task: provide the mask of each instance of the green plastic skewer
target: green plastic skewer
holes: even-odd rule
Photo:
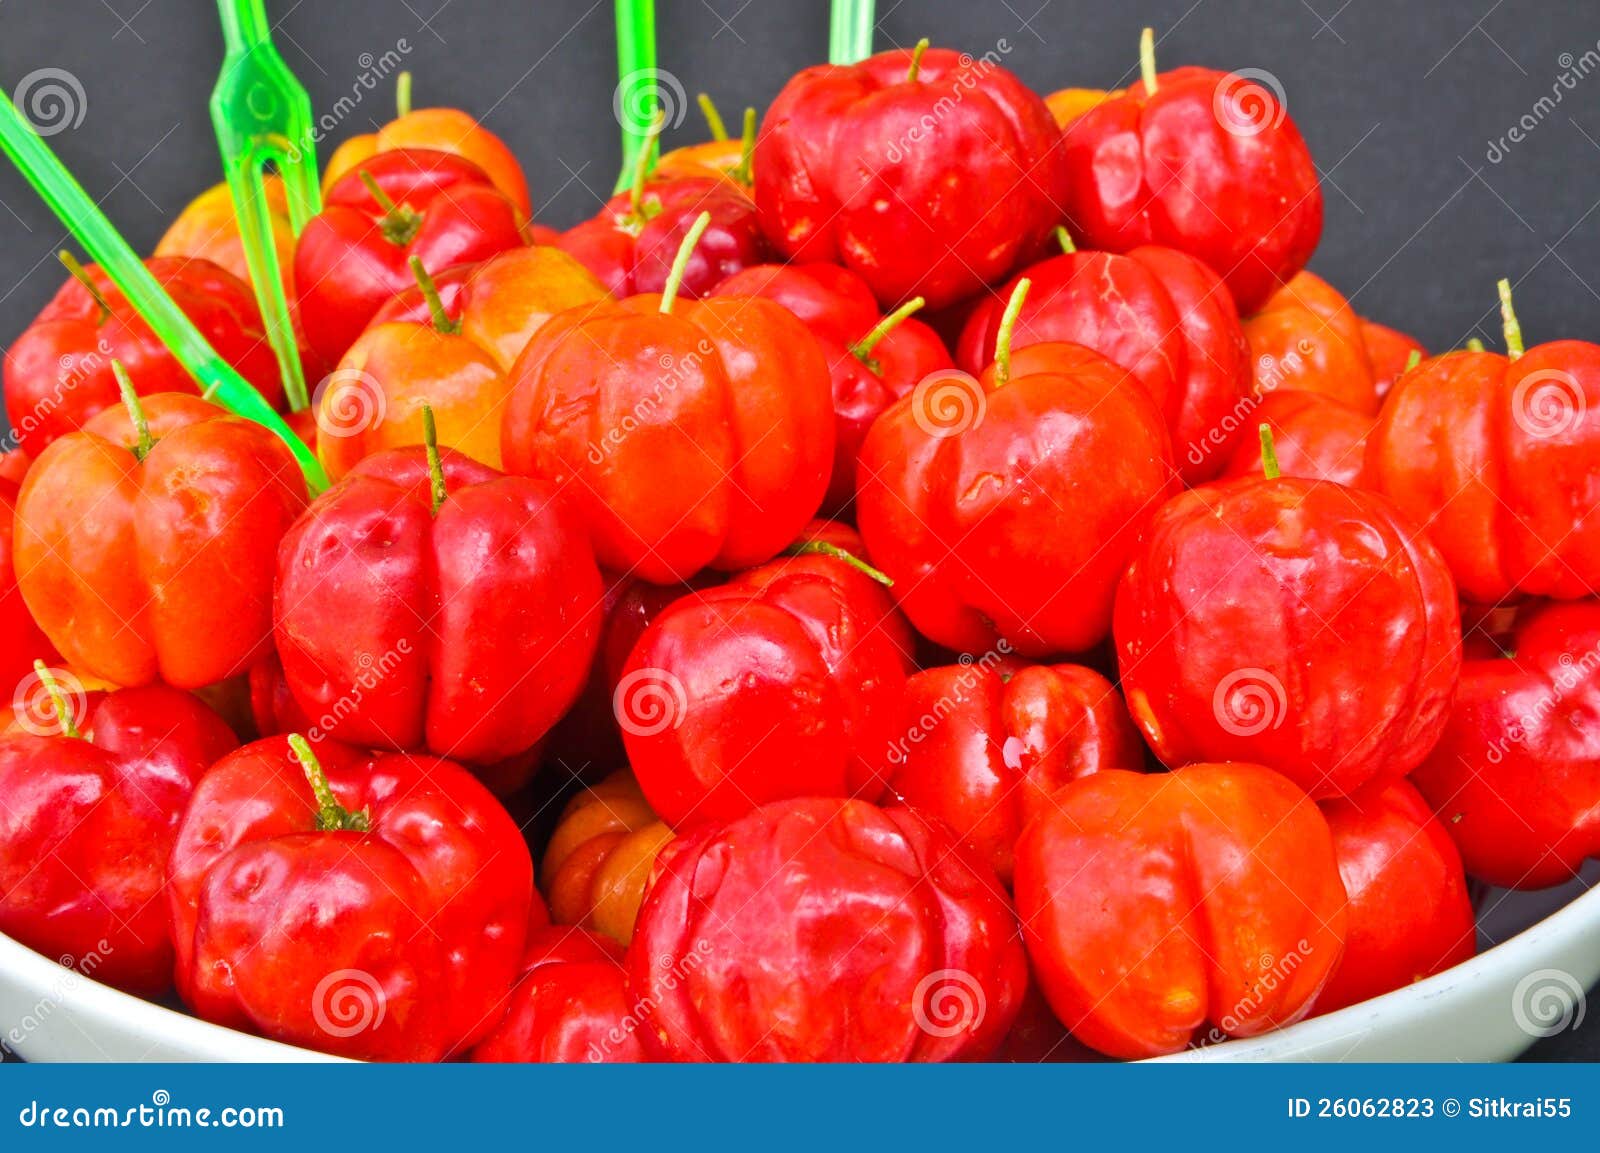
[[[615,18],[619,83],[614,104],[621,128],[622,167],[614,192],[622,192],[631,185],[636,158],[640,149],[649,145],[652,149],[652,163],[658,150],[650,141],[650,130],[657,106],[655,13],[653,0],[615,0]]]
[[[836,65],[854,64],[871,55],[875,16],[875,0],[832,0],[829,49],[829,62]]]
[[[210,100],[210,111],[255,293],[292,410],[305,409],[309,399],[280,273],[263,176],[263,164],[272,163],[283,178],[293,230],[297,234],[320,208],[320,190],[317,174],[310,99],[272,44],[263,0],[218,0],[227,54]]]
[[[249,383],[221,358],[149,272],[147,268],[4,93],[0,91],[0,146],[67,228],[187,370],[217,402],[234,413],[261,423],[281,438],[295,456],[313,494],[327,488],[327,476],[315,456]]]

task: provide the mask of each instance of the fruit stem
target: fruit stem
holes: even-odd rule
[[[878,343],[905,320],[923,307],[926,303],[924,297],[917,296],[885,316],[863,337],[850,347],[850,352],[860,361],[875,372],[879,371],[878,366],[871,360],[871,353]]]
[[[1011,373],[1011,346],[1014,330],[1024,302],[1031,287],[1031,280],[1024,278],[1018,282],[1004,311],[997,336],[995,354],[995,379],[996,387],[1004,386],[1009,381]]]
[[[1077,250],[1069,230],[1064,226],[1057,225],[1053,232],[1063,254],[1074,254]]]
[[[731,174],[734,180],[741,185],[748,186],[753,183],[753,153],[756,141],[757,127],[757,113],[755,107],[747,107],[744,113],[741,140],[741,156],[739,165]]]
[[[913,83],[918,80],[923,56],[930,45],[930,39],[923,38],[918,41],[913,51],[910,64],[906,78],[906,83]]]
[[[435,417],[431,405],[425,402],[422,407],[423,439],[430,477],[431,503],[431,512],[435,517],[448,496],[442,461],[439,450]]]
[[[435,282],[427,271],[420,258],[414,255],[410,257],[409,264],[429,310],[432,323],[436,331],[443,334],[458,334],[461,329],[460,324],[450,319]]]
[[[714,141],[720,142],[728,140],[728,133],[724,122],[710,95],[704,92],[697,94],[697,101]]]
[[[1153,96],[1157,91],[1157,73],[1156,69],[1154,33],[1153,28],[1145,27],[1141,34],[1139,48],[1140,70],[1147,96]]]
[[[412,110],[412,73],[408,70],[402,70],[396,76],[396,107],[398,116],[402,118],[408,115]]]
[[[361,169],[358,174],[360,179],[385,215],[379,226],[386,241],[399,246],[409,244],[422,224],[422,216],[408,207],[398,204],[380,188],[377,182],[367,170]]]
[[[635,220],[640,219],[641,207],[644,190],[657,142],[664,129],[666,115],[664,109],[657,107],[645,137],[635,158],[635,166],[630,187],[629,218]]]
[[[1485,351],[1485,345],[1482,339],[1476,337],[1472,337],[1467,340],[1465,347],[1467,351],[1476,352],[1481,352]]]
[[[318,810],[316,823],[318,831],[348,831],[367,832],[370,828],[370,817],[366,810],[351,812],[340,804],[334,794],[323,769],[306,739],[297,732],[287,737],[293,759],[299,763],[313,792]]]
[[[1508,358],[1514,362],[1524,354],[1523,335],[1513,307],[1511,285],[1509,279],[1501,278],[1497,284],[1504,335]]]
[[[1280,467],[1275,448],[1274,439],[1269,425],[1264,422],[1259,425],[1259,433],[1263,471],[1265,478],[1271,480],[1279,479],[1281,473]]]
[[[794,557],[806,555],[823,555],[840,561],[861,572],[884,587],[892,587],[894,582],[889,576],[843,548],[821,540],[808,540],[793,544],[784,550],[782,555]]]
[[[82,735],[76,724],[69,706],[52,670],[41,660],[34,660],[33,667],[36,674],[47,695],[63,736],[73,739],[82,739]]]
[[[670,314],[694,249],[709,225],[711,219],[709,211],[702,211],[688,231],[674,259],[663,289],[659,310],[663,314]]]
[[[1402,371],[1408,372],[1415,368],[1420,362],[1422,358],[1422,354],[1420,350],[1416,349],[1412,349],[1408,356]]]
[[[112,369],[118,384],[121,399],[129,415],[137,434],[137,442],[133,449],[136,459],[142,462],[154,447],[154,440],[150,432],[146,415],[126,369],[119,360],[112,360]]]
[[[63,249],[58,251],[58,259],[74,279],[87,290],[98,307],[100,313],[96,323],[102,323],[110,317],[112,311],[107,301],[84,267],[70,251]]]

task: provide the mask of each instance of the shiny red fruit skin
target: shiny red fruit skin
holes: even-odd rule
[[[1014,353],[1010,383],[996,385],[992,365],[978,382],[946,380],[937,388],[915,391],[885,410],[862,445],[856,518],[875,563],[895,580],[893,591],[913,625],[928,639],[953,650],[981,654],[1003,642],[1030,659],[1088,650],[1108,635],[1115,585],[1149,518],[1177,485],[1168,437],[1157,404],[1120,367],[1082,346],[1046,342]]]
[[[1347,798],[1324,802],[1321,807],[1330,827],[1341,877],[1348,897],[1345,949],[1340,965],[1316,1000],[1316,1013],[1329,1012],[1401,988],[1469,959],[1475,952],[1475,919],[1460,856],[1448,833],[1416,788],[1404,779],[1376,780]]]
[[[1327,823],[1310,799],[1287,778],[1257,764],[1194,764],[1167,774],[1095,773],[1065,787],[1025,830],[1016,850],[1016,904],[1033,971],[1055,1013],[1077,1039],[1114,1058],[1142,1058],[1177,1052],[1197,1040],[1208,1021],[1213,1028],[1205,1040],[1255,1036],[1303,1018],[1341,956],[1346,903]]]
[[[1263,422],[1270,426],[1281,475],[1334,482],[1351,487],[1370,488],[1366,475],[1366,445],[1374,419],[1325,394],[1288,390],[1265,394],[1251,409],[1229,455],[1225,449],[1226,461],[1220,475],[1225,478],[1258,477],[1263,469],[1259,436],[1250,434]]]
[[[273,560],[279,539],[306,505],[305,480],[289,451],[271,431],[193,396],[161,393],[142,402],[156,444],[142,462],[132,450],[137,438],[127,413],[109,408],[52,445],[30,468],[18,498],[14,526],[14,555],[19,588],[38,625],[73,668],[121,687],[161,681],[182,688],[199,688],[247,671],[270,648]]]
[[[865,589],[853,579],[861,575],[836,558],[804,557],[774,561],[714,588],[688,594],[659,614],[634,645],[614,699],[628,759],[653,810],[674,829],[734,819],[769,801],[802,796],[877,798],[881,793],[906,670],[905,658],[883,623],[885,611],[880,592]]]
[[[1157,756],[1170,767],[1198,761],[1249,761],[1275,768],[1318,799],[1348,794],[1375,777],[1404,775],[1427,755],[1445,726],[1461,663],[1459,609],[1448,569],[1422,532],[1379,496],[1337,485],[1288,477],[1220,482],[1182,493],[1158,512],[1118,588],[1114,632],[1121,681],[1131,712]]]
[[[521,977],[511,993],[506,1015],[471,1053],[474,1062],[636,1063],[645,1061],[640,1006],[627,990],[623,950],[608,938],[581,928],[563,925],[530,928]]]
[[[670,314],[661,314],[656,296],[636,296],[622,302],[578,308],[559,314],[540,329],[511,370],[512,390],[501,430],[506,471],[544,478],[565,493],[588,529],[600,565],[663,585],[685,581],[707,566],[728,572],[766,561],[787,545],[819,509],[828,481],[835,446],[828,369],[813,337],[793,315],[769,301],[739,297],[676,302]]]
[[[1519,612],[1507,650],[1514,655],[1475,656],[1464,662],[1459,689],[1443,737],[1412,777],[1460,849],[1467,873],[1490,883],[1525,890],[1557,885],[1575,876],[1586,858],[1600,857],[1600,604],[1583,602],[1534,604]]]
[[[864,359],[851,348],[869,334],[881,318],[870,288],[860,277],[844,269],[826,265],[767,265],[748,268],[719,283],[712,296],[760,296],[782,305],[802,320],[816,337],[830,368],[836,437],[832,472],[823,506],[824,514],[846,514],[853,505],[860,448],[870,427],[882,411],[931,374],[954,367],[949,353],[936,333],[914,317],[903,319],[877,342]]]
[[[194,786],[208,767],[238,745],[236,737],[218,716],[191,695],[161,684],[89,695],[76,719],[82,739],[13,730],[0,739],[0,932],[99,981],[140,996],[159,997],[172,987],[174,952],[166,917],[166,864]]]
[[[936,48],[924,52],[916,80],[907,80],[912,53],[904,49],[884,52],[849,66],[822,65],[803,70],[788,81],[762,121],[754,155],[755,197],[763,229],[779,253],[789,260],[840,264],[863,277],[885,309],[919,294],[936,310],[1005,277],[1033,254],[1060,219],[1064,176],[1059,130],[1043,101],[996,63]]]
[[[369,456],[290,527],[278,552],[274,634],[289,688],[321,734],[368,747],[427,752],[482,766],[524,753],[542,737],[576,699],[586,680],[599,633],[603,584],[581,531],[547,485],[524,477],[506,477],[457,453],[441,450],[448,497],[433,514],[425,450],[412,446]]]
[[[1533,347],[1515,361],[1495,352],[1453,352],[1423,362],[1394,385],[1368,443],[1367,469],[1372,484],[1427,530],[1449,564],[1465,600],[1488,605],[1517,595],[1574,599],[1600,592],[1600,420],[1584,415],[1600,408],[1600,345],[1577,341],[1557,341]]]
[[[916,673],[908,679],[901,712],[902,727],[890,752],[890,791],[901,802],[948,825],[977,857],[990,863],[1004,884],[1012,881],[1014,847],[1023,827],[1047,805],[1054,791],[1076,779],[1107,769],[1142,771],[1145,748],[1116,688],[1100,674],[1081,666],[1008,664],[943,666]]]
[[[679,292],[684,299],[702,299],[725,278],[770,258],[770,249],[758,223],[754,202],[730,181],[695,177],[681,177],[648,183],[641,199],[643,220],[632,216],[628,191],[612,197],[594,217],[562,233],[553,243],[583,264],[617,298],[663,291],[675,256],[700,213],[709,212],[712,219],[691,254]]]
[[[1073,235],[1081,246],[1122,253],[1145,243],[1175,247],[1207,263],[1228,285],[1242,315],[1248,315],[1306,264],[1321,236],[1323,211],[1318,174],[1298,129],[1266,87],[1235,74],[1185,66],[1159,75],[1154,95],[1138,82],[1080,115],[1063,134],[1066,215]],[[1260,95],[1266,119],[1241,125],[1218,113],[1227,101]]]
[[[415,255],[431,274],[455,265],[480,261],[524,243],[516,208],[474,163],[452,154],[424,149],[395,149],[376,154],[333,184],[326,192],[323,211],[309,221],[296,243],[295,278],[302,326],[309,346],[328,363],[335,365],[386,301],[417,283],[408,261]],[[422,216],[413,236],[403,243],[387,238],[381,226],[386,214],[360,177],[367,172],[390,200]]]
[[[515,823],[470,773],[448,760],[402,755],[376,757],[331,741],[319,741],[314,749],[341,806],[370,814],[370,832],[320,831],[312,791],[285,738],[273,737],[249,744],[215,765],[198,784],[171,857],[169,891],[179,993],[202,1019],[342,1056],[379,1060],[436,1060],[467,1049],[488,1031],[517,973],[535,893],[531,858]]]
[[[111,311],[106,316],[87,288],[72,276],[7,351],[4,360],[4,399],[14,444],[36,457],[56,439],[83,426],[96,413],[121,405],[112,361],[121,361],[140,397],[163,393],[199,394],[199,385],[97,265],[85,269]],[[161,257],[146,261],[146,267],[217,352],[276,408],[284,404],[281,377],[250,286],[208,259]]]
[[[44,660],[48,666],[60,658],[32,617],[17,586],[13,557],[14,515],[19,488],[18,482],[0,478],[0,704],[5,704],[3,694],[8,687],[13,689],[31,673],[34,660]]]
[[[771,803],[725,826],[707,826],[662,856],[659,875],[644,903],[628,961],[631,988],[655,1007],[643,1038],[652,1055],[678,1061],[938,1061],[986,1059],[999,1045],[1016,1016],[1028,979],[1011,908],[993,874],[964,855],[946,832],[905,808],[882,809],[863,801],[809,798]]]
[[[1132,374],[1162,410],[1183,480],[1192,484],[1215,477],[1223,462],[1215,455],[1190,451],[1247,406],[1251,391],[1249,352],[1232,298],[1215,273],[1198,260],[1174,249],[1151,245],[1132,248],[1126,255],[1084,251],[1055,256],[1025,269],[978,305],[964,326],[957,352],[959,366],[975,374],[992,359],[1004,306],[1022,277],[1032,282],[1012,339],[1013,350],[1048,341],[1074,342],[1096,350]]]

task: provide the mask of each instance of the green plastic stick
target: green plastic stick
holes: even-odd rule
[[[315,456],[249,383],[221,358],[149,272],[147,268],[4,93],[0,91],[0,146],[66,227],[124,295],[184,367],[217,402],[234,413],[261,423],[280,437],[295,455],[313,494],[327,488],[327,477]]]
[[[829,49],[829,62],[836,65],[854,64],[871,55],[875,16],[875,0],[832,0]]]
[[[297,412],[307,406],[309,399],[280,273],[263,176],[263,164],[272,163],[283,177],[293,229],[297,233],[321,207],[309,97],[272,44],[263,0],[217,0],[227,53],[209,104],[255,293],[291,407]]]
[[[658,152],[657,146],[648,144],[650,129],[657,108],[655,12],[653,0],[614,0],[619,84],[614,104],[621,126],[622,167],[614,192],[623,192],[631,184],[636,158],[641,147],[652,147],[652,163]]]

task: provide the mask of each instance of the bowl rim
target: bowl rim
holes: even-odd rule
[[[1453,967],[1381,996],[1253,1037],[1231,1039],[1152,1059],[1153,1063],[1224,1060],[1295,1060],[1297,1055],[1344,1040],[1355,1042],[1369,1033],[1377,1020],[1392,1013],[1401,1019],[1421,1017],[1428,1004],[1456,985],[1491,982],[1522,965],[1522,954],[1547,939],[1564,937],[1600,924],[1600,884],[1591,884],[1588,889],[1528,927]],[[217,1062],[345,1062],[349,1059],[269,1039],[221,1025],[124,992],[60,965],[57,961],[0,932],[0,973],[22,980],[29,989],[45,990],[40,1000],[71,1001],[74,1013],[113,1018],[138,1037],[152,1039],[151,1050],[196,1051],[190,1059]],[[70,988],[63,988],[63,974],[72,974]],[[226,1060],[213,1055],[227,1053]]]

